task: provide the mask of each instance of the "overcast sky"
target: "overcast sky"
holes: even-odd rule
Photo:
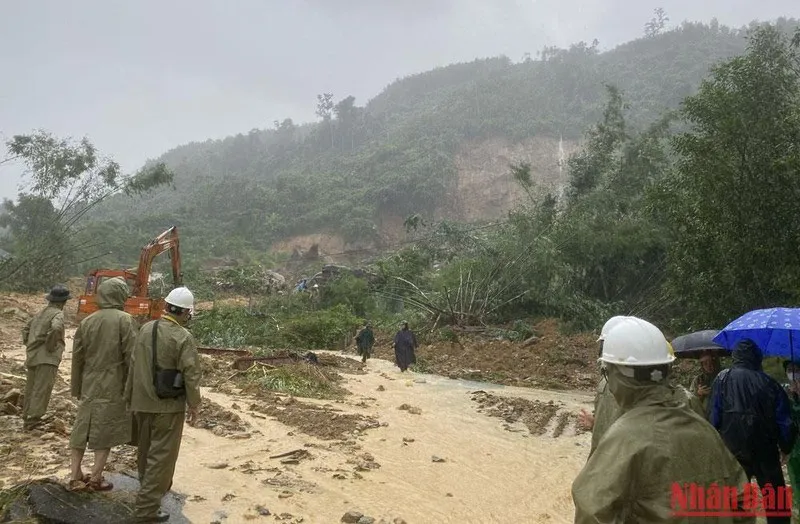
[[[129,173],[146,161],[177,145],[271,126],[272,120],[290,117],[299,122],[313,120],[316,94],[332,91],[337,100],[352,93],[360,106],[394,79],[453,62],[503,54],[515,61],[548,45],[565,46],[573,42],[597,38],[604,49],[640,36],[655,7],[664,7],[671,24],[716,18],[723,24],[740,26],[754,19],[767,20],[783,16],[800,17],[800,0],[224,0],[0,0],[0,140],[41,127],[62,136],[89,137],[104,154],[112,155]],[[19,168],[0,166],[0,197],[12,197],[17,189]]]

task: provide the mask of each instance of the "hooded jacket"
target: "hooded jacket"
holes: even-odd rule
[[[690,483],[708,487],[713,483],[723,486],[742,487],[748,480],[742,467],[724,445],[718,433],[701,417],[687,406],[684,393],[670,386],[665,378],[657,382],[642,383],[623,375],[616,366],[608,366],[608,387],[619,405],[621,415],[603,435],[596,449],[573,483],[572,494],[576,510],[574,523],[578,524],[603,523],[628,524],[686,522],[708,522],[705,518],[679,518],[674,515],[673,487]],[[738,522],[755,523],[755,517],[719,516],[714,521],[728,524]]]
[[[131,315],[122,311],[125,302],[129,295],[127,284],[120,278],[112,278],[102,282],[97,291],[97,303],[100,309],[87,317],[81,322],[74,336],[71,376],[71,394],[82,401],[76,417],[72,447],[83,448],[87,442],[92,449],[106,449],[128,442],[131,434],[130,416],[127,412],[123,396],[128,373],[130,358],[136,340],[137,324]]]
[[[789,399],[781,385],[762,370],[762,353],[756,344],[749,340],[742,340],[732,352],[733,366],[719,373],[713,384],[710,403],[709,421],[719,432],[728,447],[741,463],[748,464],[758,461],[780,461],[779,450],[786,454],[790,453],[797,435],[797,429],[792,421]]]

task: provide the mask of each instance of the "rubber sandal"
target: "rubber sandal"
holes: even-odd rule
[[[102,477],[99,481],[91,480],[88,485],[89,489],[93,491],[97,491],[100,492],[105,491],[109,491],[113,489],[113,483],[107,482]]]
[[[82,492],[88,490],[88,485],[82,480],[70,480],[68,484],[68,491],[73,492]]]

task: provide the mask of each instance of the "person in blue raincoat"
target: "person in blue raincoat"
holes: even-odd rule
[[[753,340],[744,339],[737,344],[732,353],[733,365],[719,373],[712,385],[709,412],[709,421],[717,430],[728,448],[741,464],[749,479],[755,477],[761,488],[770,483],[775,490],[786,485],[781,466],[782,456],[791,453],[797,434],[797,427],[792,421],[789,397],[780,384],[762,370],[763,352]],[[767,517],[767,523],[790,523],[790,517]]]

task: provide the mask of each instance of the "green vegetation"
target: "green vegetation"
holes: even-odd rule
[[[567,49],[545,48],[537,58],[513,63],[505,56],[452,65],[396,81],[361,108],[349,96],[337,101],[327,92],[318,101],[319,124],[299,126],[287,118],[267,130],[256,130],[222,140],[189,144],[170,151],[159,159],[175,171],[175,190],[162,190],[145,198],[117,198],[94,211],[95,229],[113,255],[100,261],[135,260],[137,245],[170,224],[180,226],[187,257],[241,257],[266,251],[273,242],[293,235],[320,232],[338,233],[349,241],[377,241],[376,219],[387,216],[431,218],[455,183],[455,154],[474,141],[502,137],[515,141],[537,136],[576,139],[603,114],[605,83],[614,83],[625,97],[629,124],[644,127],[695,90],[712,65],[744,51],[745,31],[712,24],[686,23],[671,31],[653,30],[651,35],[600,54],[595,44],[579,43]],[[787,28],[795,22],[780,20],[781,27]]]
[[[335,383],[342,378],[332,374],[326,374],[323,368],[304,363],[288,365],[269,370],[259,366],[256,366],[248,372],[246,380],[249,384],[257,387],[261,390],[270,391],[302,397],[324,399],[336,399],[348,393]]]

